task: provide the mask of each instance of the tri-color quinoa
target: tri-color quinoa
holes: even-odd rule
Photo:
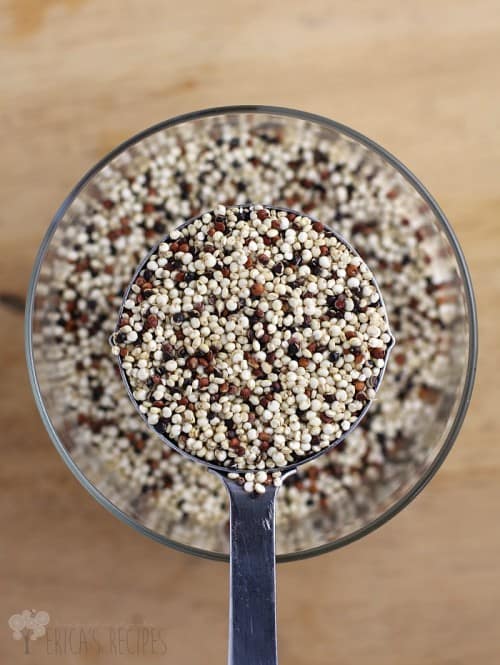
[[[139,272],[125,300],[112,350],[119,358],[136,402],[150,425],[187,452],[206,461],[234,469],[261,470],[284,467],[318,453],[335,443],[355,424],[366,404],[374,398],[391,340],[384,306],[368,265],[324,225],[298,213],[259,206],[218,206],[213,213],[208,212],[171,234],[158,247]]]
[[[339,135],[322,135],[314,125],[297,121],[266,123],[257,115],[231,119],[209,118],[195,125],[182,125],[158,132],[129,149],[104,168],[77,198],[53,237],[37,288],[33,339],[38,378],[55,425],[78,466],[99,489],[128,514],[177,542],[209,549],[226,549],[227,502],[224,488],[211,473],[168,449],[142,422],[126,394],[107,342],[116,325],[116,315],[134,268],[151,248],[182,222],[222,202],[227,206],[257,201],[299,209],[336,230],[357,249],[377,277],[397,342],[376,400],[357,429],[333,450],[304,466],[284,484],[278,499],[278,548],[282,553],[312,547],[351,532],[378,514],[411,484],[433,452],[430,429],[449,399],[458,354],[464,353],[454,264],[433,228],[434,215],[406,181],[373,153]]]

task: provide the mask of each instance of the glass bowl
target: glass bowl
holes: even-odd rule
[[[205,469],[169,450],[145,426],[128,399],[110,352],[108,338],[114,326],[124,290],[140,260],[171,228],[218,203],[235,204],[251,202],[288,207],[311,214],[341,233],[361,254],[376,275],[385,300],[396,342],[379,396],[362,423],[336,450],[302,467],[283,487],[278,498],[277,552],[281,561],[316,555],[352,542],[385,522],[416,496],[440,466],[455,440],[469,404],[476,365],[477,327],[471,282],[460,247],[442,211],[417,179],[387,151],[353,130],[322,117],[284,108],[241,106],[210,109],[174,118],[144,131],[115,149],[85,175],[59,208],[41,245],[32,276],[27,303],[26,350],[32,388],[44,423],[56,447],[72,472],[98,501],[125,522],[159,542],[193,554],[218,559],[228,559],[227,501],[222,483]]]

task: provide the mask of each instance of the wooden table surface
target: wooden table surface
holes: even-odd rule
[[[0,663],[95,663],[168,663],[183,665],[224,663],[226,646],[227,567],[170,551],[132,531],[99,506],[68,472],[46,435],[31,397],[24,360],[22,306],[35,253],[54,211],[81,174],[116,143],[144,127],[178,113],[209,106],[236,103],[264,103],[296,107],[324,114],[357,128],[395,153],[423,180],[442,205],[457,232],[472,271],[479,306],[481,347],[478,377],[472,405],[455,447],[436,479],[410,507],[373,535],[339,552],[279,568],[280,653],[282,665],[459,665],[499,663],[500,541],[498,510],[500,503],[499,392],[494,375],[500,359],[498,304],[500,300],[499,226],[500,102],[500,2],[492,0],[341,2],[329,0],[176,1],[160,0],[0,0],[1,197],[0,330],[1,534]],[[44,609],[51,614],[51,625],[89,626],[101,630],[143,621],[160,629],[166,648],[108,655],[93,642],[61,646],[56,654],[42,638],[31,644],[31,656],[24,657],[22,644],[14,641],[7,623],[9,616],[26,608]]]

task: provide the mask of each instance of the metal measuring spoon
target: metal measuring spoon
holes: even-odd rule
[[[193,462],[204,464],[222,480],[230,496],[230,595],[228,664],[233,665],[277,665],[275,550],[275,502],[279,486],[272,484],[266,486],[263,494],[248,493],[239,482],[228,476],[237,472],[241,477],[247,472],[255,473],[257,469],[245,469],[219,465],[191,454],[161,432],[153,425],[147,423],[147,416],[140,410],[119,355],[119,370],[130,399],[146,423],[168,446]],[[294,473],[297,467],[329,451],[336,446],[354,430],[363,418],[371,404],[372,400],[367,400],[351,427],[332,442],[328,447],[285,466],[265,469],[268,474],[279,471],[282,480]],[[124,303],[128,298],[134,284],[153,255],[158,252],[159,242],[140,263],[124,295],[118,319],[122,318]],[[385,364],[377,378],[377,383],[372,387],[376,391],[380,387],[389,354],[394,344],[394,338],[391,334],[391,341],[386,347]],[[337,238],[354,256],[360,256],[338,233],[325,226],[326,231]],[[380,298],[379,305],[387,318],[382,296],[373,276],[372,282]],[[276,206],[264,206],[265,208],[300,215],[298,212]],[[176,228],[181,230],[202,216],[198,215]],[[109,340],[115,345],[114,333]],[[252,208],[246,205],[239,208]]]

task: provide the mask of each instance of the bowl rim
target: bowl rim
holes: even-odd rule
[[[323,126],[355,141],[377,154],[403,176],[425,201],[437,219],[453,251],[463,284],[468,318],[468,354],[465,378],[455,418],[449,429],[446,439],[432,462],[422,475],[405,493],[401,498],[368,523],[337,540],[304,550],[277,555],[277,562],[296,561],[332,551],[351,543],[379,528],[406,507],[424,488],[434,476],[451,450],[462,425],[471,399],[476,371],[478,350],[478,333],[477,312],[471,278],[465,258],[456,236],[443,212],[433,197],[416,176],[392,154],[380,145],[354,129],[321,115],[286,107],[262,105],[231,105],[207,108],[179,115],[155,124],[135,134],[118,145],[88,170],[66,197],[56,212],[44,236],[36,257],[28,288],[25,315],[25,351],[30,383],[41,418],[55,447],[70,470],[87,491],[107,510],[137,531],[178,551],[213,560],[229,562],[229,555],[187,545],[168,538],[147,527],[124,512],[91,483],[77,465],[60,440],[47,412],[41,393],[34,362],[32,331],[35,292],[42,264],[55,231],[73,202],[94,176],[119,155],[135,144],[158,132],[178,125],[208,117],[242,114],[257,114],[292,118]]]

